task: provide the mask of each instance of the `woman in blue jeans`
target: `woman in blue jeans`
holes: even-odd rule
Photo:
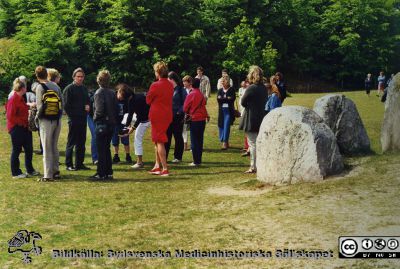
[[[219,138],[222,143],[221,150],[225,150],[229,148],[230,127],[233,123],[235,118],[234,113],[234,109],[235,93],[234,89],[230,85],[230,80],[229,76],[224,76],[222,79],[222,88],[218,90],[217,97],[218,104],[219,108],[218,120],[219,134]]]

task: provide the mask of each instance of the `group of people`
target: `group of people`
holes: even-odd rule
[[[68,135],[66,149],[65,164],[68,171],[86,170],[91,169],[84,164],[87,125],[91,134],[91,153],[93,163],[97,165],[97,172],[89,178],[96,180],[113,179],[112,163],[119,162],[119,142],[124,145],[127,162],[131,163],[129,136],[134,132],[134,149],[137,159],[132,168],[138,169],[144,168],[143,157],[143,139],[147,130],[151,127],[151,139],[154,144],[155,162],[149,173],[162,176],[170,176],[167,160],[173,136],[175,143],[173,164],[181,162],[184,150],[188,148],[187,143],[187,133],[190,132],[190,144],[193,160],[189,165],[194,167],[202,165],[202,159],[205,127],[210,118],[206,106],[211,90],[210,82],[202,67],[197,67],[197,77],[186,76],[181,80],[175,71],[169,72],[165,62],[157,62],[153,67],[156,80],[150,87],[147,93],[136,93],[126,84],[118,84],[114,91],[111,87],[111,73],[106,70],[99,71],[96,79],[99,89],[90,91],[84,86],[85,73],[82,68],[74,69],[72,76],[73,81],[62,92],[58,84],[61,77],[57,70],[38,66],[35,70],[37,83],[32,84],[32,93],[27,93],[27,85],[26,78],[20,77],[13,82],[13,89],[6,104],[7,126],[12,141],[11,170],[13,178],[21,178],[40,175],[32,166],[33,145],[31,124],[32,115],[38,130],[43,154],[44,171],[40,181],[52,181],[60,178],[58,140],[61,129],[61,118],[65,113],[68,118]],[[251,66],[246,81],[242,82],[239,92],[239,107],[232,81],[226,70],[222,70],[222,75],[218,82],[217,89],[219,138],[222,144],[221,151],[229,148],[230,129],[236,117],[241,117],[239,126],[246,134],[245,142],[246,154],[251,158],[250,169],[245,173],[256,173],[255,141],[263,118],[271,110],[281,105],[286,96],[286,92],[281,73],[277,73],[268,80],[263,77],[263,71],[257,66]],[[19,157],[23,147],[25,154],[26,175],[20,170]],[[112,143],[115,153],[113,159],[110,148]]]
[[[393,79],[394,75],[395,74],[391,74],[390,78],[386,79],[386,77],[383,71],[380,71],[379,75],[377,79],[377,92],[376,96],[382,98],[385,94],[385,90],[389,85],[390,81]],[[370,93],[374,86],[374,82],[372,78],[372,74],[368,72],[367,76],[364,81],[365,89],[367,95],[370,96]]]

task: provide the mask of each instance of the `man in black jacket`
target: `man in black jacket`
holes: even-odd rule
[[[82,68],[78,68],[74,70],[72,77],[74,82],[70,84],[64,89],[63,95],[64,103],[64,109],[68,117],[68,122],[69,130],[66,151],[66,166],[68,171],[83,170],[88,170],[89,168],[84,165],[85,145],[86,140],[87,118],[87,114],[90,110],[89,103],[88,89],[83,85],[85,74]],[[75,167],[73,164],[73,150],[75,146]]]

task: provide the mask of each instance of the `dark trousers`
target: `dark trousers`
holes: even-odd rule
[[[26,128],[19,126],[15,126],[10,133],[12,143],[11,166],[12,176],[16,176],[22,174],[20,166],[19,156],[23,147],[25,154],[25,165],[27,173],[31,173],[35,170],[32,165],[33,145],[32,133]]]
[[[97,174],[101,177],[107,176],[109,175],[113,175],[111,154],[110,145],[114,130],[114,126],[107,126],[107,127],[106,131],[100,134],[96,131],[96,142],[98,157],[97,170]]]
[[[167,131],[168,141],[165,145],[166,153],[166,157],[168,160],[168,156],[172,140],[172,134],[174,137],[175,142],[174,157],[175,159],[182,160],[183,153],[184,149],[184,145],[182,133],[183,131],[183,117],[178,116],[174,117],[174,118]]]
[[[193,158],[193,162],[196,164],[201,164],[202,160],[204,134],[206,122],[205,120],[203,121],[192,121],[190,125],[190,129],[191,147]]]
[[[67,167],[73,166],[73,150],[75,146],[75,167],[78,168],[83,166],[85,152],[86,132],[87,127],[86,118],[82,120],[74,120],[68,122],[69,128],[68,138],[66,148],[66,160],[65,162]]]

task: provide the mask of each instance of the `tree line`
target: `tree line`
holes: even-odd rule
[[[39,64],[60,70],[66,83],[70,81],[72,70],[79,66],[86,70],[88,83],[94,83],[98,69],[105,68],[111,71],[114,80],[146,89],[154,77],[151,64],[161,59],[167,61],[170,68],[181,74],[195,74],[196,66],[203,66],[207,75],[216,82],[222,68],[227,68],[236,81],[243,78],[250,65],[257,64],[269,74],[278,70],[300,80],[314,78],[346,87],[361,87],[366,73],[376,74],[382,70],[390,73],[400,71],[400,0],[163,0],[0,0],[0,81],[1,91],[7,91],[12,79],[22,74],[33,79],[33,69]]]

